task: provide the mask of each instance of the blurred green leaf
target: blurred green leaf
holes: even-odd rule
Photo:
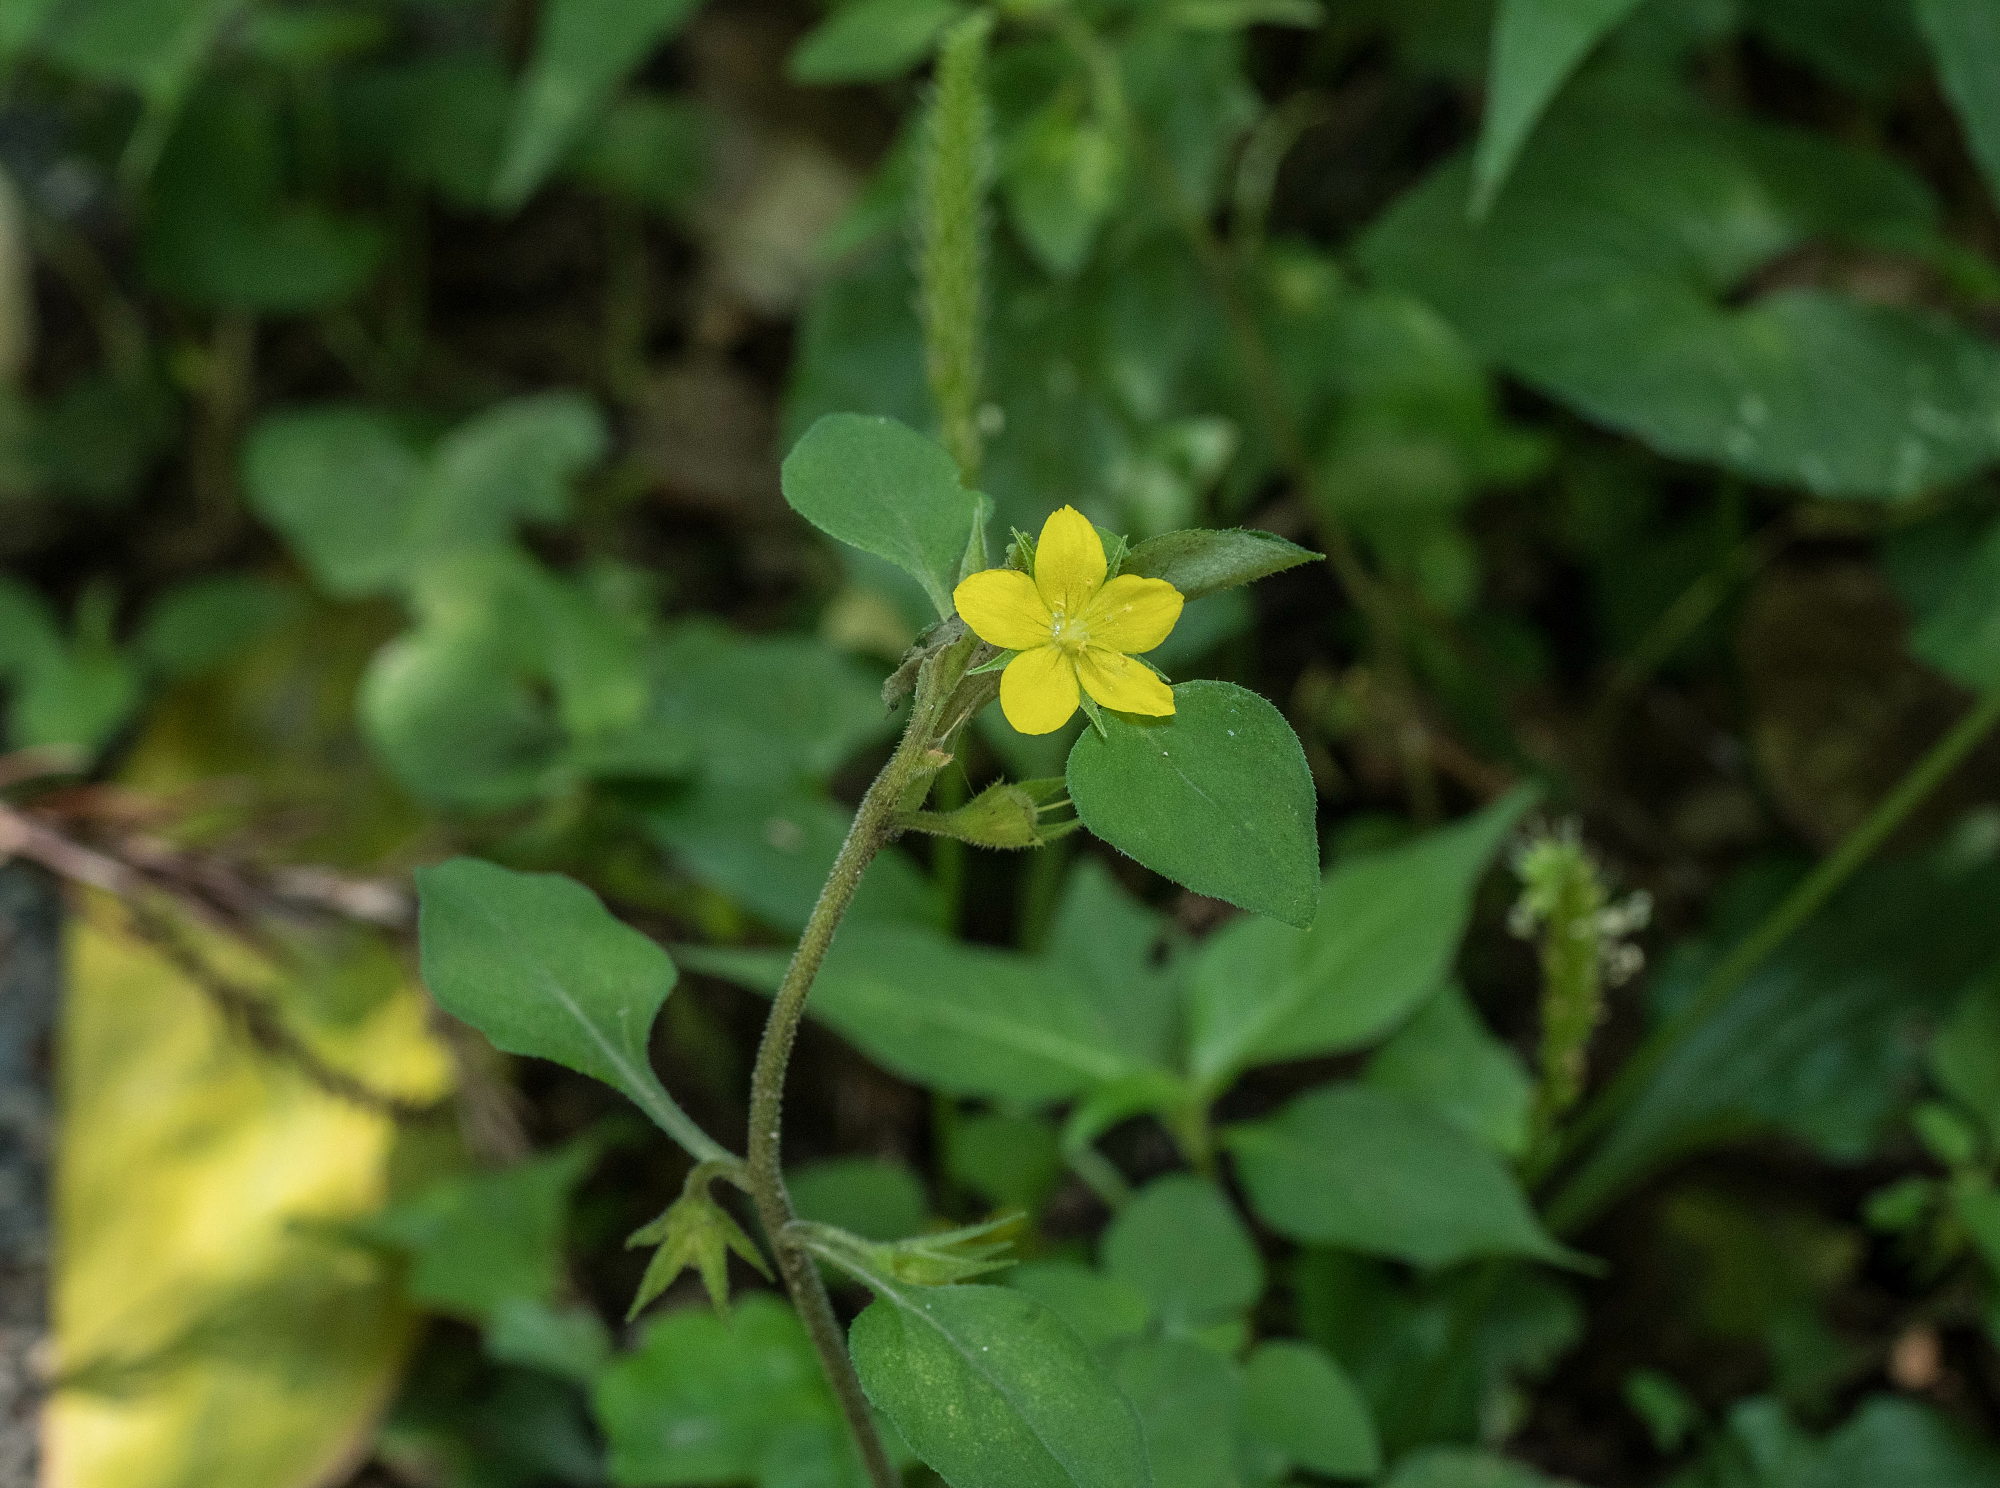
[[[922,1460],[955,1488],[1141,1488],[1150,1482],[1145,1449],[1132,1410],[1081,1342],[1051,1311],[1019,1291],[979,1285],[910,1289],[877,1285],[878,1297],[851,1326],[850,1349],[866,1392]]]
[[[520,86],[502,159],[492,190],[494,205],[509,212],[520,207],[537,189],[605,105],[628,74],[684,24],[700,0],[552,0],[541,13],[534,53]]]
[[[1237,1457],[1243,1402],[1242,1374],[1232,1360],[1213,1349],[1177,1338],[1146,1338],[1119,1344],[1109,1352],[1112,1377],[1139,1419],[1154,1488],[1208,1488],[1212,1485],[1239,1482]]]
[[[1063,88],[1047,104],[1016,127],[1008,140],[1001,168],[1001,188],[1010,221],[1037,262],[1050,274],[1073,277],[1084,265],[1096,239],[1123,197],[1129,169],[1127,142],[1115,125],[1102,117],[1078,87]]]
[[[1045,1260],[1023,1263],[1007,1273],[1007,1283],[1032,1296],[1056,1314],[1076,1334],[1093,1347],[1139,1336],[1148,1326],[1151,1308],[1145,1295],[1130,1284],[1074,1261]]]
[[[301,608],[296,591],[249,574],[226,574],[187,582],[166,592],[150,609],[133,643],[134,655],[149,669],[168,678],[193,677],[220,665],[293,618]]]
[[[405,574],[413,556],[401,540],[422,468],[417,457],[385,417],[359,407],[324,406],[267,416],[255,426],[244,448],[244,479],[251,506],[286,538],[324,588],[341,597],[381,592]]]
[[[715,121],[704,109],[684,99],[652,94],[637,94],[619,100],[580,144],[571,165],[574,175],[596,188],[675,218],[685,217],[709,178]]]
[[[1514,1256],[1560,1262],[1571,1258],[1541,1227],[1514,1178],[1494,1154],[1425,1107],[1390,1093],[1352,1084],[1327,1086],[1297,1098],[1268,1121],[1230,1128],[1225,1135],[1255,1209],[1275,1230],[1299,1240],[1343,1247],[1427,1266],[1442,1266],[1477,1256]]]
[[[1934,56],[1943,86],[1958,114],[1975,158],[1980,162],[1994,198],[2000,199],[2000,14],[1981,0],[1915,0],[1915,13]]]
[[[1163,1325],[1172,1332],[1193,1331],[1251,1307],[1264,1290],[1264,1267],[1253,1241],[1233,1207],[1214,1184],[1190,1175],[1174,1175],[1154,1180],[1117,1213],[1101,1244],[1104,1272],[1146,1296]]]
[[[1189,682],[1174,688],[1176,711],[1170,718],[1140,720],[1111,714],[1102,733],[1085,730],[1071,752],[1067,776],[1078,815],[1091,832],[1145,866],[1194,890],[1301,927],[1312,922],[1318,857],[1315,822],[1316,794],[1302,750],[1283,714],[1259,695],[1223,682]]]
[[[609,1444],[611,1479],[624,1485],[686,1485],[748,1482],[776,1487],[814,1482],[837,1488],[867,1488],[867,1481],[802,1327],[788,1305],[768,1293],[747,1294],[726,1317],[700,1306],[668,1313],[647,1325],[635,1349],[614,1359],[599,1376],[593,1391],[594,1412]],[[807,1462],[817,1469],[810,1478],[798,1471]]]
[[[1958,1101],[1984,1124],[1988,1142],[2000,1151],[2000,978],[1989,976],[1965,996],[1937,1032],[1928,1054],[1931,1071],[1940,1088]]]
[[[1336,863],[1324,882],[1314,926],[1308,933],[1257,920],[1238,921],[1209,938],[1194,955],[1188,981],[1190,1069],[1211,1090],[1253,1064],[1337,1052],[1367,1043],[1390,1029],[1443,983],[1470,915],[1473,893],[1506,836],[1535,797],[1521,789],[1473,817],[1399,847]]]
[[[539,1370],[588,1386],[611,1355],[611,1341],[603,1320],[587,1305],[579,1303],[553,1304],[539,1297],[518,1293],[499,1299],[485,1314],[485,1343],[488,1354],[499,1361]]]
[[[1528,1147],[1534,1084],[1516,1053],[1491,1033],[1460,988],[1448,985],[1429,1001],[1371,1058],[1363,1076],[1367,1084],[1426,1102],[1444,1118],[1511,1159],[1521,1157]]]
[[[2000,955],[2000,869],[1991,864],[1917,860],[1884,863],[1864,870],[1726,1003],[1680,1039],[1578,1173],[1570,1196],[1590,1210],[1649,1170],[1690,1149],[1769,1128],[1785,1130],[1837,1161],[1858,1161],[1873,1150],[1918,1078],[1925,1031],[1951,1010]],[[1718,951],[1713,940],[1688,946],[1658,977],[1663,1011],[1688,996]]]
[[[853,0],[839,7],[804,38],[788,59],[787,72],[794,81],[808,85],[884,81],[899,76],[925,60],[944,31],[967,10],[956,0]]]
[[[163,291],[196,305],[274,314],[295,314],[334,305],[357,294],[373,277],[387,245],[379,226],[292,192],[284,176],[284,147],[275,110],[259,92],[216,86],[191,99],[173,131],[151,181],[141,227],[140,255],[148,275]]]
[[[851,923],[836,940],[815,985],[810,1013],[842,1033],[892,1072],[952,1094],[991,1097],[1016,1105],[1046,1104],[1141,1074],[1146,1068],[1064,979],[1052,975],[1035,959],[951,941],[932,931],[876,922]],[[953,989],[949,998],[937,995],[941,986]],[[773,990],[767,974],[759,990]]]
[[[600,1142],[583,1140],[501,1171],[448,1177],[381,1215],[370,1228],[412,1257],[406,1285],[411,1297],[428,1307],[482,1322],[516,1299],[542,1303],[553,1301],[563,1281],[564,1238],[571,1193],[599,1156]]]
[[[1713,462],[1754,479],[1801,487],[1819,496],[1903,499],[1966,478],[2000,454],[2000,434],[1985,415],[2000,388],[2000,349],[1939,314],[1872,303],[1828,287],[1784,287],[1734,303],[1762,269],[1819,238],[1900,255],[1938,253],[1934,205],[1920,183],[1887,160],[1851,152],[1819,136],[1722,117],[1690,101],[1620,80],[1620,86],[1573,90],[1544,126],[1489,218],[1474,226],[1463,215],[1468,166],[1451,163],[1392,208],[1364,239],[1360,258],[1377,279],[1427,300],[1497,364],[1593,420],[1633,435],[1667,456]]]
[[[1374,1478],[1383,1468],[1382,1450],[1364,1400],[1344,1372],[1325,1351],[1307,1343],[1282,1339],[1263,1342],[1246,1359],[1244,1369],[1244,1410],[1247,1429],[1280,1452],[1292,1465],[1339,1478]]]
[[[1637,9],[1638,0],[1500,0],[1493,34],[1491,68],[1486,110],[1476,151],[1471,209],[1474,216],[1484,216],[1499,192],[1541,114],[1570,75],[1593,47]]]
[[[931,1210],[922,1180],[906,1164],[882,1158],[853,1157],[823,1160],[788,1172],[786,1178],[795,1211],[802,1219],[843,1229],[868,1240],[893,1241],[923,1230]]]
[[[1467,1448],[1441,1447],[1424,1450],[1402,1460],[1384,1484],[1384,1488],[1566,1488],[1563,1484],[1525,1466],[1491,1454]]]

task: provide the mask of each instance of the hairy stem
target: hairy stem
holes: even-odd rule
[[[785,1076],[812,986],[870,862],[893,834],[897,813],[936,770],[932,752],[953,691],[964,672],[967,647],[961,642],[930,656],[921,670],[910,721],[893,754],[865,793],[775,996],[758,1051],[752,1077],[746,1178],[750,1194],[777,1261],[782,1279],[815,1348],[873,1483],[879,1488],[895,1488],[899,1480],[876,1427],[814,1260],[789,1229],[795,1215],[783,1178],[780,1124]]]

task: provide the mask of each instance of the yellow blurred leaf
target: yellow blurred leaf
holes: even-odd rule
[[[249,1045],[197,988],[126,928],[116,904],[93,899],[73,922],[60,1058],[61,1123],[56,1182],[57,1232],[53,1305],[57,1382],[45,1419],[45,1488],[298,1488],[338,1478],[365,1449],[398,1376],[415,1325],[383,1258],[343,1235],[340,1227],[383,1206],[396,1132],[390,1119],[324,1092],[296,1068]],[[427,1028],[424,1002],[388,946],[355,938],[291,975],[279,1004],[289,1026],[329,1063],[400,1099],[426,1101],[445,1092],[450,1066]],[[187,936],[204,957],[246,985],[269,987],[280,973],[238,944],[190,925]]]

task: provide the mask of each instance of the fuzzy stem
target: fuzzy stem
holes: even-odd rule
[[[936,769],[932,749],[964,667],[968,648],[962,642],[930,656],[921,670],[910,721],[893,754],[865,793],[775,996],[758,1051],[752,1076],[746,1180],[785,1286],[809,1334],[875,1488],[896,1488],[899,1480],[876,1427],[824,1285],[811,1257],[789,1228],[795,1216],[782,1173],[780,1124],[785,1076],[812,985],[870,862],[893,834],[898,812]]]
[[[928,380],[943,437],[967,486],[976,485],[983,454],[977,414],[981,383],[986,218],[985,197],[991,172],[991,129],[984,83],[986,41],[991,19],[981,12],[954,26],[941,46],[919,167],[919,278]]]

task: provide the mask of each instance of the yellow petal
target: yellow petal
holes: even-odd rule
[[[1035,582],[1043,600],[1054,614],[1073,618],[1081,614],[1104,581],[1108,564],[1101,540],[1088,519],[1071,506],[1063,506],[1048,518],[1037,541],[1035,556]]]
[[[1045,734],[1055,731],[1068,721],[1079,705],[1077,671],[1069,656],[1051,644],[1024,651],[1007,666],[1001,676],[1000,699],[1003,712],[1009,723],[1022,734]]]
[[[1185,600],[1178,590],[1164,580],[1133,575],[1120,575],[1101,588],[1085,612],[1084,625],[1091,645],[1127,653],[1145,652],[1163,643],[1177,622]]]
[[[1054,620],[1030,576],[1014,569],[988,569],[970,575],[957,586],[952,597],[958,613],[978,638],[1006,650],[1027,650],[1050,643]]]
[[[1167,716],[1175,713],[1175,701],[1171,689],[1143,664],[1126,655],[1092,644],[1086,648],[1077,660],[1076,671],[1083,688],[1098,705],[1115,711],[1153,716]]]

